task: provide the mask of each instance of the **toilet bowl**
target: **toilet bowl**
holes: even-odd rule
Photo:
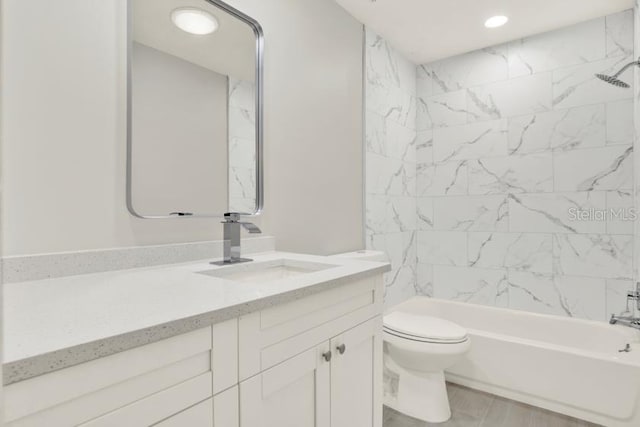
[[[452,417],[445,384],[444,370],[450,367],[463,357],[470,347],[470,342],[466,330],[452,322],[434,317],[400,311],[394,311],[384,316],[385,365],[398,376],[396,395],[389,399],[385,394],[385,405],[405,414],[432,423],[444,422]]]

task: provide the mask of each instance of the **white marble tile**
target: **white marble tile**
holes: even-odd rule
[[[228,106],[228,116],[229,136],[236,138],[251,139],[255,139],[255,117],[253,108],[247,108],[236,106]]]
[[[425,197],[417,197],[417,230],[429,230],[433,229],[433,199]]]
[[[469,184],[468,188],[469,194],[493,194],[553,192],[553,161],[551,152],[545,152],[526,155],[519,155],[490,158],[469,161]]]
[[[415,264],[417,252],[417,232],[400,232],[396,233],[389,233],[372,235],[369,243],[367,249],[376,250],[385,252],[393,270],[398,270],[403,266],[409,264]]]
[[[554,153],[554,190],[559,191],[583,191],[629,189],[633,186],[632,147],[620,146],[611,146],[607,147],[576,150]]]
[[[597,234],[554,234],[554,268],[555,274],[595,277],[617,279],[632,279],[633,236]]]
[[[509,271],[509,308],[545,314],[549,314],[596,320],[604,320],[605,316],[604,308],[605,288],[605,281],[602,279],[582,277],[554,276],[542,274]]]
[[[616,57],[571,67],[558,69],[553,71],[553,105],[555,109],[572,107],[603,102],[608,102],[632,97],[632,90],[610,85],[595,77],[596,73],[611,75],[618,71],[622,66],[632,61],[632,57]],[[623,81],[632,82],[632,73],[626,73],[620,76]]]
[[[406,162],[416,162],[416,131],[400,124],[392,120],[388,119],[385,128],[385,141],[386,156],[402,160]]]
[[[625,234],[630,235],[634,233],[634,221],[638,216],[637,211],[634,207],[633,190],[620,190],[618,191],[611,191],[606,193],[607,225],[607,234]]]
[[[397,269],[384,274],[384,305],[385,309],[392,307],[416,295],[416,263],[408,263]]]
[[[255,169],[255,149],[256,143],[255,139],[231,138],[230,137],[228,150],[229,162],[230,167],[251,169]]]
[[[416,192],[416,163],[404,162],[400,160],[382,156],[374,153],[366,153],[366,194],[393,195],[415,196]]]
[[[244,108],[255,108],[255,85],[250,82],[229,77],[229,98],[228,102],[230,106],[236,106]]]
[[[235,198],[253,199],[256,193],[255,186],[255,169],[238,167],[231,167],[229,170],[229,196]]]
[[[422,296],[433,297],[433,266],[424,264],[417,263],[417,279],[416,294]]]
[[[401,87],[401,81],[398,61],[390,45],[381,37],[368,28],[366,28],[366,68],[367,80],[373,82],[390,86]]]
[[[551,73],[541,73],[488,84],[467,89],[467,105],[469,121],[490,120],[540,112],[552,109]]]
[[[629,9],[618,13],[606,16],[606,52],[608,57],[633,55],[634,51],[633,29],[633,9]]]
[[[564,309],[561,303],[561,296],[553,281],[552,276],[548,274],[532,273],[514,271],[510,271],[508,276],[509,278],[509,308],[514,309],[544,314],[548,314],[566,316],[570,316],[570,312]]]
[[[416,141],[416,160],[418,164],[429,164],[433,163],[433,132],[430,130],[423,131],[417,132]]]
[[[417,131],[458,125],[467,123],[467,108],[466,93],[463,89],[459,91],[437,95],[427,98],[419,98],[417,108]]]
[[[416,241],[417,237],[416,232],[402,232],[400,233],[390,233],[379,235],[370,235],[367,242],[367,249],[379,250],[385,252],[393,270],[384,274],[384,296],[385,306],[392,306],[415,295],[416,271]]]
[[[485,269],[465,267],[439,266],[435,265],[433,269],[434,279],[434,297],[464,302],[501,307],[508,307],[508,280],[506,270]]]
[[[611,145],[616,144],[632,145],[634,136],[634,112],[633,99],[627,99],[619,101],[611,102],[606,105],[606,143]]]
[[[627,292],[635,290],[634,282],[631,280],[607,279],[606,282],[606,318],[609,319],[612,314],[618,315],[632,313],[636,310],[636,316],[637,312],[634,302],[628,302],[629,312],[627,312]]]
[[[523,154],[544,151],[551,149],[558,150],[604,146],[606,137],[605,118],[605,109],[604,104],[596,104],[561,110],[549,111],[531,115],[518,116],[509,119],[508,132],[509,153]]]
[[[509,220],[507,196],[460,196],[442,197],[434,198],[434,230],[440,230],[471,231],[507,231]]]
[[[418,231],[418,247],[417,251],[418,257],[418,263],[424,264],[441,265],[467,266],[467,236],[466,232],[439,231]]]
[[[450,92],[482,84],[508,79],[507,45],[497,45],[448,58],[429,64],[433,85],[433,93],[439,93]]]
[[[366,89],[366,110],[373,112],[410,128],[414,126],[416,114],[416,97],[396,87],[373,81],[375,82],[367,82]]]
[[[255,182],[255,168],[233,167],[229,167],[229,210],[233,212],[253,212],[255,209],[255,199],[256,193]]]
[[[416,230],[416,198],[404,196],[366,195],[366,228],[372,234],[380,234],[404,231],[412,231]]]
[[[386,121],[384,117],[372,111],[366,111],[365,116],[365,136],[366,150],[368,153],[372,153],[385,156],[387,152],[386,142],[387,144],[386,135],[387,132],[386,127]]]
[[[605,233],[607,222],[596,219],[579,219],[578,212],[606,209],[605,192],[574,192],[576,193],[522,194],[510,194],[509,199],[509,232],[544,232],[567,233]]]
[[[541,233],[502,233],[468,232],[468,266],[486,268],[507,268],[517,270],[551,274],[553,270],[552,245],[552,235]]]
[[[485,157],[506,155],[508,143],[507,136],[507,120],[500,119],[443,128],[433,130],[433,156],[435,162],[441,162],[453,160],[458,160],[475,159]]]
[[[462,195],[467,194],[468,182],[468,170],[466,161],[451,161],[453,162],[440,163],[429,165],[419,165],[417,175],[417,188],[418,196]]]
[[[416,89],[417,97],[425,99],[430,97],[434,94],[433,89],[433,81],[431,75],[431,67],[427,64],[416,66],[416,75],[417,85]]]
[[[519,76],[527,75],[597,60],[605,58],[605,21],[603,17],[556,30],[528,37],[509,43],[509,74],[511,78]]]

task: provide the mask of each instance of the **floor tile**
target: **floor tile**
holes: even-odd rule
[[[542,409],[479,391],[453,384],[447,382],[447,388],[453,416],[447,422],[438,424],[425,422],[405,415],[386,407],[384,409],[383,423],[384,427],[599,427],[594,424]]]
[[[459,387],[452,388],[455,390],[452,396],[450,394],[449,399],[451,406],[455,411],[469,415],[473,417],[481,419],[484,418],[494,398],[492,395],[467,388]]]

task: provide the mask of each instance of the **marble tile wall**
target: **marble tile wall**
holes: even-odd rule
[[[418,158],[425,155],[430,146],[430,140],[423,140],[416,133],[416,66],[397,52],[381,37],[367,29],[365,37],[365,58],[366,88],[365,93],[366,185],[366,248],[385,251],[392,265],[392,271],[385,275],[385,303],[388,307],[425,290],[417,280],[417,234],[418,222],[422,220],[418,214],[416,173]],[[421,206],[430,212],[429,207]]]
[[[624,293],[632,286],[634,274],[634,223],[631,209],[634,205],[634,161],[640,168],[640,159],[634,156],[634,91],[608,85],[594,77],[594,73],[612,74],[634,58],[634,12],[628,11],[417,67],[416,138],[412,139],[411,127],[403,127],[405,140],[388,129],[413,108],[411,92],[402,90],[402,77],[411,75],[396,64],[400,62],[384,41],[370,34],[367,51],[377,51],[376,63],[368,64],[368,83],[375,101],[368,105],[368,157],[377,157],[367,164],[374,204],[368,204],[369,233],[374,240],[400,233],[406,238],[397,240],[397,251],[417,258],[415,289],[408,285],[398,288],[466,302],[551,314],[601,320],[624,308]],[[621,76],[631,84],[634,80],[633,71]],[[375,133],[369,126],[375,119],[378,123]],[[415,207],[416,215],[413,220],[408,210]],[[415,206],[408,197],[415,191]],[[390,144],[402,144],[392,151]]]
[[[229,193],[229,211],[234,212],[245,212],[252,213],[255,209],[255,196],[256,192],[255,183],[255,87],[253,83],[229,76],[228,87],[228,125]]]

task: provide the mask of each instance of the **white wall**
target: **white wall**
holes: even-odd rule
[[[2,205],[4,256],[13,255],[214,239],[220,236],[221,228],[217,220],[141,220],[131,217],[125,209],[125,134],[124,87],[125,3],[92,0],[34,1],[4,0],[2,23],[2,179],[5,184]],[[235,0],[231,3],[257,19],[264,26],[266,41],[265,99],[266,189],[265,215],[258,221],[266,233],[277,236],[279,249],[305,252],[326,253],[353,250],[362,246],[361,26],[331,0]]]

